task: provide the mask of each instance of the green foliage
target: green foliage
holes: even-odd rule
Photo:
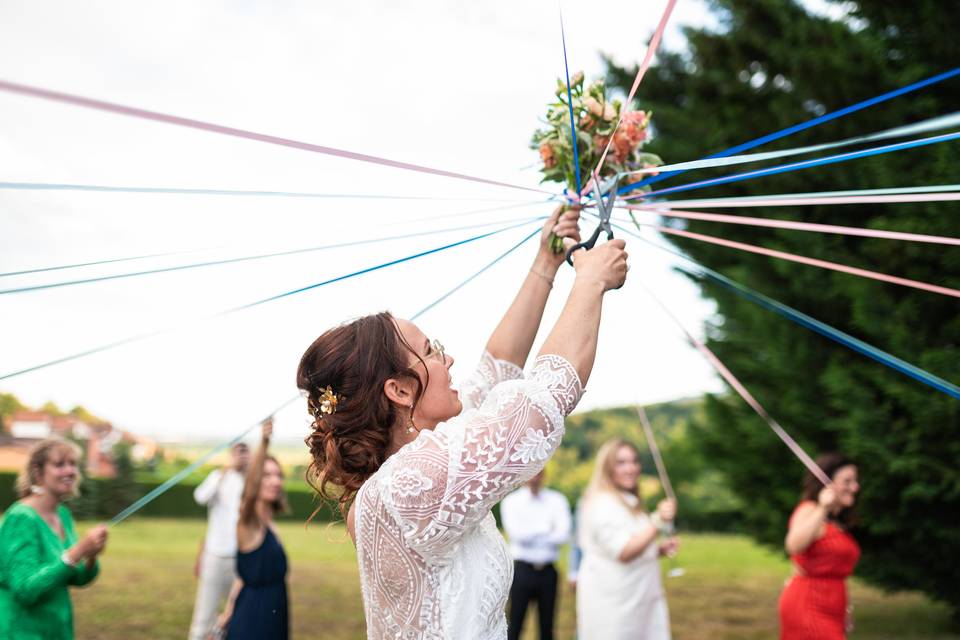
[[[918,588],[960,610],[960,590],[954,574],[960,562],[960,530],[955,526],[960,507],[960,405],[957,401],[761,309],[706,282],[702,294],[717,301],[718,314],[708,322],[709,346],[810,453],[840,449],[858,460],[862,482],[860,506],[862,526],[856,533],[864,552],[858,574],[889,589]],[[639,97],[657,113],[653,152],[669,148],[668,162],[694,159],[953,68],[958,60],[953,34],[960,28],[960,10],[933,0],[899,3],[870,0],[847,4],[855,13],[841,22],[813,16],[792,0],[715,0],[712,5],[720,19],[720,30],[687,29],[688,51],[662,53],[642,84]],[[695,260],[951,381],[960,380],[960,314],[955,299],[689,241],[676,243]],[[802,466],[751,411],[735,398],[708,398],[705,420],[692,426],[690,436],[743,500],[743,525],[755,538],[773,546],[781,546],[788,515],[797,500]],[[691,222],[690,230],[954,287],[960,286],[960,251],[930,245]],[[955,183],[957,142],[699,190],[695,197],[730,196]],[[960,81],[952,79],[766,146],[765,150],[843,139],[954,112],[960,102]],[[955,203],[782,207],[759,212],[767,217],[952,236],[960,235]],[[627,89],[635,72],[610,66],[611,84]],[[706,170],[673,179],[663,186],[708,178],[734,171]]]
[[[68,506],[78,519],[105,520],[114,516],[124,508],[162,483],[162,479],[138,479],[121,481],[119,477],[114,479],[98,478],[85,478],[81,485],[80,497],[69,502]],[[193,498],[193,491],[206,474],[202,474],[173,487],[139,511],[137,516],[173,518],[205,518],[206,508],[196,504]],[[304,482],[289,481],[286,485],[287,496],[292,512],[277,518],[281,520],[305,522],[318,505],[313,493]],[[16,500],[14,489],[15,473],[0,471],[0,513]],[[339,515],[325,507],[316,515],[315,520],[322,522],[339,519]]]
[[[570,80],[569,98],[566,82],[558,79],[555,92],[556,100],[548,105],[544,128],[538,129],[532,137],[531,148],[539,150],[543,164],[541,168],[543,182],[560,182],[573,191],[577,191],[574,151],[571,132],[571,112],[575,124],[581,186],[585,185],[609,143],[611,150],[600,173],[601,179],[618,173],[661,164],[660,157],[639,151],[647,137],[646,130],[650,116],[644,112],[622,114],[623,106],[621,100],[608,100],[604,80],[598,80],[585,87],[583,72],[577,72]],[[618,129],[617,125],[622,115],[625,120]]]
[[[25,408],[14,394],[6,393],[0,393],[0,432],[7,426],[7,419],[13,414]]]
[[[60,416],[67,415],[59,407],[53,400],[47,402],[40,407],[40,412],[41,411],[53,416]]]
[[[739,527],[739,502],[715,471],[711,471],[700,450],[688,436],[690,425],[703,418],[702,402],[698,400],[682,400],[645,407],[680,505],[678,523],[682,529],[702,531],[736,531]],[[589,481],[595,465],[596,451],[608,440],[621,438],[637,445],[640,450],[643,475],[641,490],[645,499],[651,507],[664,495],[657,479],[656,470],[634,406],[582,412],[567,418],[566,433],[561,446],[548,465],[547,481],[550,486],[564,493],[573,505],[577,502]]]
[[[77,405],[69,411],[70,415],[88,424],[95,424],[105,422],[103,419],[95,415],[81,405]]]

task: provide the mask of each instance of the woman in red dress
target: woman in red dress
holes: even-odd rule
[[[780,640],[843,640],[852,626],[852,608],[848,608],[846,578],[851,575],[860,555],[860,547],[848,531],[855,522],[854,506],[859,488],[856,465],[842,454],[830,453],[819,457],[816,462],[833,481],[826,488],[809,471],[804,479],[801,502],[795,509],[790,519],[785,547],[794,565],[795,574],[788,582],[779,600]]]

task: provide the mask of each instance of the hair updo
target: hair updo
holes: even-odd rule
[[[363,317],[328,330],[313,342],[303,355],[297,371],[297,386],[306,393],[309,412],[313,418],[312,430],[305,440],[312,459],[307,471],[307,481],[323,499],[337,503],[344,515],[362,484],[381,467],[387,456],[394,426],[408,417],[407,412],[387,398],[383,391],[384,383],[390,379],[405,378],[416,382],[415,406],[425,386],[410,364],[410,353],[422,363],[423,359],[404,339],[392,315],[387,311]],[[331,387],[338,400],[335,412],[326,413],[319,411],[326,386]]]

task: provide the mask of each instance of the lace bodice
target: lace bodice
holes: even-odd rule
[[[426,430],[388,459],[357,493],[355,520],[357,548],[368,638],[373,639],[506,639],[504,609],[512,577],[512,564],[505,542],[496,529],[491,507],[541,469],[560,443],[565,418],[582,396],[582,387],[574,368],[560,356],[540,356],[526,380],[520,368],[485,354],[475,374],[461,389],[464,412],[430,431]]]

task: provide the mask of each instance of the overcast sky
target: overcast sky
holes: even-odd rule
[[[45,2],[2,0],[0,4],[0,78],[139,107],[534,187],[538,186],[537,154],[526,147],[563,68],[555,2],[187,2]],[[0,289],[169,265],[502,220],[506,223],[549,213],[537,194],[416,174],[0,93],[0,182],[39,182],[448,197],[449,201],[296,199],[0,190],[0,272],[177,250],[189,253],[98,267],[0,278]],[[474,235],[478,229],[210,268],[0,296],[0,375],[128,336],[177,325],[175,332],[0,383],[32,405],[51,399],[68,408],[79,402],[122,427],[164,439],[227,439],[294,394],[294,370],[303,351],[320,332],[342,320],[385,308],[409,317],[532,231],[529,225],[484,240],[218,319],[198,321],[219,311]],[[607,298],[597,365],[580,409],[680,398],[722,388],[710,370],[636,284],[642,278],[697,333],[712,308],[687,281],[672,273],[666,255],[632,242],[630,282]],[[467,376],[531,262],[535,247],[531,242],[421,318],[420,325],[455,355],[454,379]],[[601,74],[600,51],[625,64],[639,61],[666,1],[626,2],[597,1],[564,7],[571,68],[586,70],[588,78]],[[683,46],[677,26],[711,21],[700,1],[680,0],[665,45]],[[299,402],[277,419],[279,437],[303,438],[305,409]],[[566,268],[558,279],[540,338],[544,338],[569,289],[572,274]],[[506,204],[515,208],[456,215]]]

